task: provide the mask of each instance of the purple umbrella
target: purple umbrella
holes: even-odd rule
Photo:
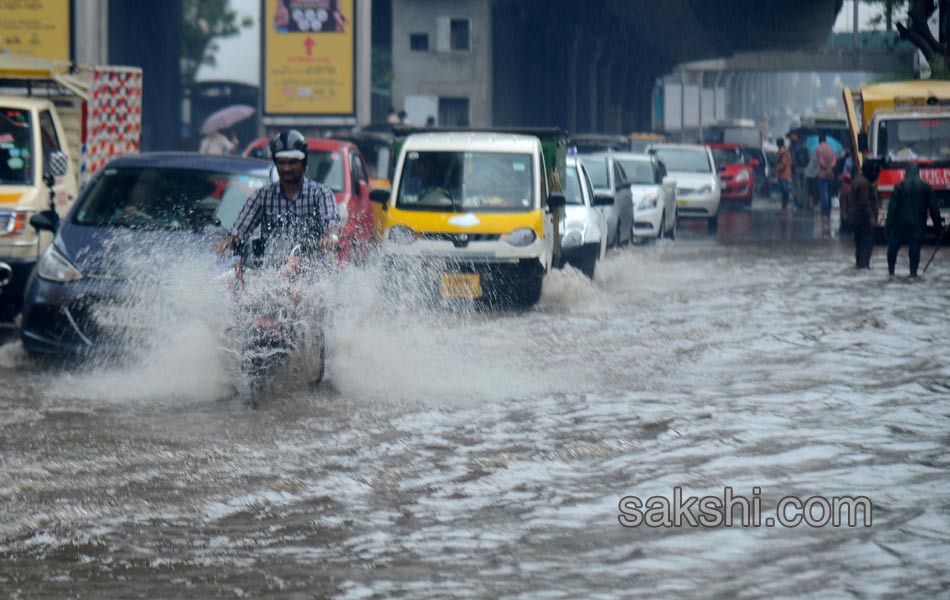
[[[200,130],[202,134],[206,135],[219,130],[228,128],[241,121],[245,120],[256,112],[254,108],[250,106],[237,104],[228,106],[215,112],[205,119]]]

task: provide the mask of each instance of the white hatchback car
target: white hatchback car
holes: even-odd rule
[[[592,279],[598,263],[605,255],[607,245],[608,229],[604,214],[594,208],[595,204],[605,203],[613,198],[601,196],[602,200],[595,199],[594,191],[588,174],[582,162],[570,156],[566,164],[566,175],[564,179],[564,188],[566,200],[565,211],[565,218],[560,221],[559,229],[561,241],[559,266],[570,264],[581,271]]]
[[[721,188],[719,175],[710,148],[700,145],[678,144],[655,144],[650,147],[649,152],[657,157],[665,166],[669,175],[676,180],[676,192],[677,210],[679,218],[707,219],[710,231],[716,230],[720,202]]]
[[[614,159],[621,164],[630,185],[634,207],[634,222],[633,231],[636,238],[646,239],[667,237],[675,239],[676,233],[677,210],[676,199],[676,180],[667,175],[665,166],[654,155],[637,153],[613,153]]]

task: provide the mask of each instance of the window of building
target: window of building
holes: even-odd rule
[[[470,51],[471,47],[470,23],[470,19],[451,19],[450,26],[450,46],[452,51]]]
[[[468,127],[470,124],[469,109],[469,98],[439,98],[439,123],[448,127]]]
[[[410,50],[417,52],[426,52],[429,48],[429,36],[425,33],[414,33],[410,35]]]

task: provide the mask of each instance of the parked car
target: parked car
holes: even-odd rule
[[[579,156],[589,175],[597,196],[605,196],[604,200],[598,201],[596,208],[604,214],[608,228],[608,246],[617,246],[630,243],[633,238],[633,228],[634,214],[631,190],[622,166],[614,157],[614,153],[584,155]],[[612,204],[606,203],[606,196],[614,199]]]
[[[628,140],[628,151],[636,153],[644,153],[651,144],[666,143],[670,140],[665,134],[653,132],[631,132],[626,136]]]
[[[697,219],[706,219],[711,232],[717,228],[721,191],[720,182],[711,151],[708,147],[701,145],[677,144],[658,144],[650,147],[649,153],[654,154],[666,167],[668,172],[676,181],[677,214],[680,218]]]
[[[307,176],[328,185],[334,193],[343,224],[340,235],[340,259],[360,261],[365,259],[370,247],[378,237],[378,227],[373,205],[369,197],[372,188],[363,156],[354,143],[338,140],[318,138],[307,138],[308,152]],[[248,145],[244,152],[244,156],[270,159],[269,138],[260,138]]]
[[[634,153],[616,153],[612,156],[623,168],[629,182],[634,206],[634,223],[633,230],[635,238],[659,238],[666,237],[675,238],[677,217],[675,179],[667,175],[665,165],[653,155]]]
[[[620,135],[603,134],[585,133],[587,134],[575,134],[571,139],[569,145],[575,149],[577,154],[588,154],[626,150],[628,146],[628,141],[624,136]]]
[[[754,194],[756,177],[753,169],[757,165],[757,161],[751,160],[743,147],[736,144],[712,143],[706,145],[710,148],[719,174],[721,185],[721,199],[733,199],[745,202],[751,206]]]
[[[607,196],[595,196],[593,186],[582,162],[573,157],[567,159],[564,183],[566,201],[564,218],[560,223],[561,248],[559,266],[569,264],[593,279],[598,262],[604,258],[607,246],[608,229],[604,215],[594,207],[599,203],[608,205],[613,199]]]
[[[270,183],[270,164],[260,160],[230,156],[217,156],[188,153],[127,155],[109,162],[84,188],[66,217],[58,223],[50,210],[33,216],[30,223],[39,231],[56,231],[55,239],[38,262],[30,278],[25,295],[21,332],[24,349],[31,355],[61,356],[100,353],[122,356],[136,347],[136,341],[128,336],[150,315],[141,314],[119,319],[121,313],[134,310],[135,297],[149,291],[142,281],[156,283],[191,250],[207,254],[209,266],[215,264],[210,245],[232,226],[247,198],[256,190]]]

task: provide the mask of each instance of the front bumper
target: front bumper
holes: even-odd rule
[[[634,214],[635,218],[633,231],[635,237],[656,237],[659,231],[663,211],[661,206],[640,209],[636,208]]]
[[[125,295],[120,282],[97,279],[84,279],[68,283],[51,282],[35,276],[30,279],[24,302],[21,336],[24,347],[29,354],[65,357],[95,354],[104,357],[121,358],[130,354],[132,348],[141,348],[144,341],[138,337],[145,331],[142,326],[143,316],[134,313],[134,300]]]
[[[708,218],[718,215],[720,200],[720,196],[718,192],[711,192],[707,194],[696,194],[681,196],[677,195],[677,213],[680,218]]]
[[[721,189],[721,199],[751,200],[753,195],[752,181],[746,181],[742,183],[738,183],[732,182],[728,185],[724,185]]]

